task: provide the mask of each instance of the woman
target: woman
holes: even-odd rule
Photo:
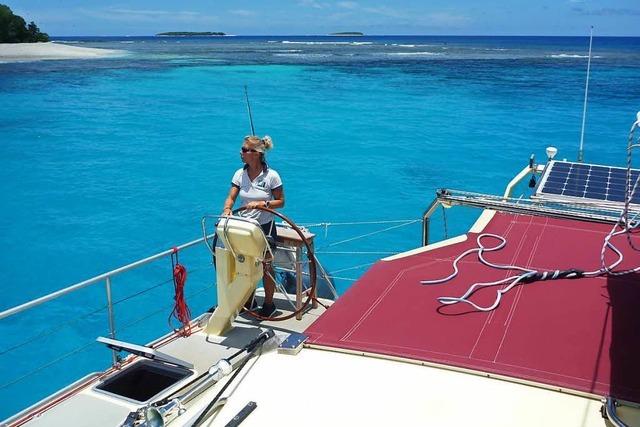
[[[271,244],[275,244],[276,229],[272,213],[253,208],[262,207],[273,209],[282,208],[285,203],[283,187],[279,174],[268,166],[265,160],[265,152],[273,148],[273,142],[269,136],[260,137],[254,136],[245,136],[240,153],[242,160],[245,164],[243,168],[237,170],[233,176],[230,190],[224,204],[223,215],[231,215],[234,203],[239,194],[242,203],[240,204],[248,209],[241,213],[243,217],[252,218],[258,221]],[[274,274],[269,261],[265,267],[265,273],[263,281],[265,292],[264,304],[258,312],[260,316],[267,318],[272,316],[276,310],[273,298],[275,287],[273,279]]]

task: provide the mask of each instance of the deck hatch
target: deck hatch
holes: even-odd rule
[[[117,374],[109,378],[95,388],[106,393],[138,402],[143,403],[147,402],[181,380],[191,375],[192,371],[179,366],[172,366],[167,364],[149,360],[143,360],[127,367]]]
[[[116,351],[124,351],[152,360],[159,360],[189,369],[193,369],[193,364],[161,352],[152,348],[103,337],[98,337],[97,341]]]

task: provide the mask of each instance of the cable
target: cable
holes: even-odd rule
[[[623,261],[623,256],[620,250],[611,243],[611,239],[621,234],[626,234],[628,244],[635,250],[640,250],[633,243],[631,237],[633,230],[637,229],[640,225],[636,220],[639,214],[637,213],[629,220],[629,214],[631,201],[634,196],[640,180],[640,174],[631,189],[632,150],[640,146],[640,137],[635,145],[633,141],[635,131],[640,125],[640,112],[638,112],[636,121],[632,124],[629,135],[627,147],[627,174],[625,193],[624,208],[617,223],[612,228],[609,234],[605,237],[600,255],[601,265],[601,269],[597,271],[588,273],[593,275],[606,274],[617,276],[636,272],[640,271],[640,266],[635,268],[616,272],[612,271]],[[604,259],[607,247],[618,255],[618,260],[612,265],[607,267]],[[619,231],[614,231],[619,227],[623,228]]]
[[[305,224],[299,224],[300,226],[309,227],[327,227],[331,226],[364,225],[380,224],[403,223],[409,223],[419,221],[422,219],[407,219],[405,220],[388,220],[370,221],[348,222],[324,222]]]
[[[393,226],[388,227],[383,229],[361,235],[356,236],[336,242],[327,245],[324,247],[332,247],[341,244],[346,243],[366,237],[382,233],[390,230],[402,227],[416,223],[423,220],[419,219],[417,220],[412,220],[408,222]]]
[[[604,239],[600,256],[601,268],[593,271],[584,271],[576,269],[548,271],[539,271],[512,265],[502,265],[490,263],[483,257],[483,253],[500,250],[506,245],[506,239],[498,235],[487,233],[480,234],[476,239],[477,247],[469,249],[457,257],[453,263],[454,272],[445,278],[421,281],[421,285],[430,285],[443,283],[452,279],[459,274],[458,262],[466,256],[476,252],[481,263],[497,269],[510,270],[519,270],[524,273],[500,280],[491,282],[477,282],[471,285],[463,295],[459,297],[442,296],[437,298],[440,303],[447,305],[462,303],[469,304],[477,310],[485,312],[491,311],[498,307],[502,296],[520,283],[531,283],[536,281],[566,279],[574,279],[584,277],[596,277],[604,275],[617,276],[633,273],[640,271],[640,266],[620,271],[613,270],[623,262],[624,254],[611,241],[614,237],[624,234],[630,246],[636,251],[640,250],[633,243],[631,238],[634,230],[640,228],[640,223],[637,219],[640,213],[636,213],[629,219],[630,204],[640,182],[640,174],[631,188],[632,149],[640,147],[640,138],[635,145],[633,141],[635,129],[640,127],[640,112],[638,112],[637,119],[632,125],[629,136],[627,150],[627,177],[626,181],[624,206],[618,221]],[[485,307],[479,305],[468,299],[478,290],[485,287],[508,284],[498,291],[494,303]],[[501,240],[498,245],[493,247],[485,247],[482,243],[482,238],[491,237]],[[605,255],[608,248],[619,257],[611,265],[606,265]]]

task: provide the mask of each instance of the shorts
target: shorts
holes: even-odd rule
[[[274,221],[270,221],[270,222],[264,224],[260,224],[261,227],[266,237],[268,242],[272,249],[275,249],[276,246],[277,234],[276,226]]]

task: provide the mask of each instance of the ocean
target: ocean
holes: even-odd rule
[[[125,50],[124,56],[101,59],[0,63],[0,190],[3,196],[0,229],[2,310],[202,236],[201,217],[220,212],[234,171],[241,166],[238,153],[244,135],[251,133],[243,90],[247,87],[257,134],[272,136],[275,148],[267,155],[269,164],[282,175],[286,196],[285,215],[315,232],[318,255],[342,294],[378,258],[420,246],[421,225],[418,221],[440,187],[498,194],[533,154],[543,163],[546,146],[558,147],[558,158],[576,159],[580,138],[588,46],[587,37],[453,37],[397,36],[347,37],[52,37],[69,45]],[[94,339],[109,332],[102,283],[0,321],[0,421],[89,372],[106,369],[112,354]],[[640,106],[640,38],[594,37],[584,154],[586,162],[624,165],[628,131]],[[173,300],[170,260],[166,259],[113,279],[117,338],[142,344],[169,330],[167,323]],[[202,245],[179,255],[189,272],[185,293],[193,314],[198,314],[215,304],[214,272],[207,250]],[[478,213],[460,207],[435,214],[431,230],[435,240],[465,232]]]

